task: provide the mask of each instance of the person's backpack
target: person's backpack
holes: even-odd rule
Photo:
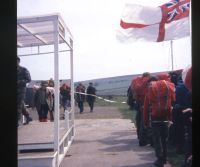
[[[157,105],[157,111],[154,111],[153,115],[159,118],[163,118],[167,116],[168,116],[168,110],[170,106],[171,108],[171,103],[170,99],[173,98],[174,100],[175,96],[175,87],[173,83],[164,80],[160,80],[158,81],[152,81],[150,87],[149,86],[148,90],[150,101]]]
[[[171,78],[169,74],[170,73],[164,72],[162,73],[160,73],[156,75],[156,78],[159,80],[163,80],[171,82]]]
[[[131,90],[133,90],[135,96],[134,98],[140,101],[143,101],[144,100],[145,90],[146,88],[150,77],[142,77],[140,76],[132,80],[131,86]]]

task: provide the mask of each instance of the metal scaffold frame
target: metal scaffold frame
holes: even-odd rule
[[[54,91],[55,89],[54,95],[55,99],[54,104],[55,104],[54,133],[53,149],[54,151],[55,159],[53,160],[52,167],[57,167],[59,166],[67,151],[69,146],[74,138],[74,104],[75,106],[74,97],[74,91],[73,68],[73,39],[72,35],[59,14],[54,14],[50,15],[18,18],[17,21],[17,45],[18,49],[29,48],[34,47],[38,47],[37,53],[18,54],[18,56],[29,56],[53,53],[51,52],[40,53],[40,47],[43,46],[52,45],[54,48],[54,80],[55,84]],[[60,125],[59,114],[60,110],[59,105],[59,89],[60,85],[59,80],[59,52],[70,52],[70,75],[71,97],[71,111],[65,111],[65,126],[68,130],[64,137],[60,139],[60,133],[59,129]],[[69,48],[65,50],[59,50],[59,44],[65,44]],[[18,161],[23,158],[18,157]],[[69,118],[71,122],[69,126],[69,124]]]

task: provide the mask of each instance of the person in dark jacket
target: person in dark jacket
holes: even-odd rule
[[[174,136],[175,138],[176,152],[179,154],[183,154],[184,152],[184,126],[185,122],[184,115],[182,111],[188,108],[191,108],[192,106],[192,97],[191,93],[186,87],[182,81],[179,81],[176,87],[176,92],[175,90],[176,96],[176,101],[175,105],[173,109],[173,124],[175,131],[176,132]]]
[[[17,57],[17,104],[18,120],[18,126],[19,124],[20,123],[22,114],[26,117],[26,124],[30,123],[28,122],[33,120],[32,119],[31,117],[30,117],[28,112],[26,111],[25,106],[25,101],[26,89],[26,85],[31,82],[31,78],[30,73],[27,69],[27,68],[20,66],[20,59],[21,58]]]
[[[127,104],[129,105],[129,109],[131,110],[135,109],[136,105],[136,101],[133,96],[133,92],[132,91],[134,90],[131,90],[131,86],[129,86],[127,92]]]
[[[192,108],[188,108],[182,111],[184,115],[184,139],[185,137],[184,146],[184,153],[185,159],[183,164],[182,167],[192,167]]]
[[[83,113],[84,109],[85,95],[85,87],[82,83],[78,83],[80,84],[76,87],[76,94],[75,99],[78,104],[78,106],[80,110],[80,114]]]
[[[38,113],[40,123],[41,122],[47,122],[47,118],[48,112],[52,106],[53,102],[52,101],[53,98],[49,98],[51,95],[51,93],[47,88],[48,83],[46,81],[42,81],[41,83],[41,87],[38,89],[36,91],[34,99],[34,103]],[[51,100],[49,103],[49,99]],[[50,105],[51,103],[51,107]]]
[[[70,103],[71,99],[70,91],[71,91],[69,86],[68,85],[64,83],[61,87],[60,90],[61,97],[62,103],[62,105],[65,111],[67,108],[68,107],[70,107]]]
[[[95,98],[96,92],[96,90],[94,86],[93,88],[93,83],[90,82],[88,87],[87,88],[86,94],[87,93],[86,99],[90,108],[90,112],[93,112],[94,104],[96,97]]]

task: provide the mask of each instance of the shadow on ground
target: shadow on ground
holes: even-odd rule
[[[153,163],[146,163],[142,164],[133,165],[123,166],[119,166],[122,167],[155,167],[151,164]]]

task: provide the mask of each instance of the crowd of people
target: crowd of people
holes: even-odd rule
[[[175,148],[177,154],[185,154],[185,160],[182,167],[191,167],[192,161],[192,95],[192,90],[185,85],[180,74],[175,72],[165,73],[161,73],[154,76],[147,72],[141,76],[134,78],[127,92],[128,98],[127,102],[130,106],[130,108],[136,110],[136,123],[139,146],[145,146],[149,144],[154,148],[157,159],[154,163],[154,165],[159,167],[163,167],[167,160],[167,149],[169,146]]]
[[[129,104],[130,108],[136,110],[136,123],[139,146],[145,146],[149,144],[154,148],[157,159],[154,163],[155,166],[162,167],[167,163],[167,147],[170,145],[176,148],[177,154],[185,154],[185,160],[182,167],[191,167],[192,163],[192,89],[183,82],[181,75],[175,72],[165,73],[161,73],[154,75],[146,72],[141,76],[134,78],[128,90],[128,99],[127,103]],[[33,90],[34,92],[33,104],[37,111],[38,115],[38,120],[41,122],[47,122],[48,112],[50,116],[50,121],[54,121],[53,111],[54,113],[54,82],[52,78],[48,81],[42,81],[40,86],[35,86]],[[25,101],[26,89],[26,85],[31,82],[30,72],[24,67],[20,66],[20,58],[17,56],[17,100],[18,122],[18,127],[21,120],[21,116],[24,115],[27,121],[23,124],[28,124],[32,119],[26,109]],[[96,90],[92,83],[90,82],[87,88],[81,83],[78,84],[75,89],[75,101],[77,102],[80,114],[84,113],[84,103],[86,100],[92,113],[94,110],[94,104],[96,96]],[[60,86],[60,103],[64,110],[64,111],[71,106],[71,87],[65,83]]]
[[[47,122],[48,120],[48,115],[49,113],[50,121],[53,122],[54,120],[54,82],[52,78],[49,79],[51,80],[45,81],[41,81],[40,86],[34,85],[32,92],[28,92],[33,96],[28,100],[31,101],[31,107],[36,109],[38,116],[38,120],[41,122]],[[26,120],[24,124],[29,124],[29,122],[33,120],[30,116],[25,103],[26,103],[27,99],[26,100],[27,90],[27,84],[31,82],[31,77],[30,73],[27,68],[20,66],[20,59],[21,58],[17,57],[18,64],[17,69],[17,100],[18,122],[18,126],[21,124],[22,120],[22,115],[24,115]],[[81,83],[78,84],[76,88],[75,96],[75,100],[77,103],[81,114],[84,110],[84,103],[86,100],[88,104],[90,109],[90,112],[93,112],[94,104],[95,100],[96,90],[92,83],[90,82],[87,88]],[[65,83],[61,84],[60,82],[60,107],[62,107],[64,111],[71,107],[71,90],[70,86]]]

